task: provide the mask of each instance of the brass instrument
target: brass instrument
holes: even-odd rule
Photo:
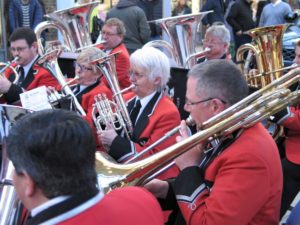
[[[282,52],[282,41],[283,35],[285,31],[289,24],[283,25],[278,25],[266,27],[261,27],[252,29],[246,32],[252,37],[252,43],[243,45],[238,48],[236,55],[237,62],[240,62],[241,69],[246,77],[249,86],[256,88],[260,88],[265,86],[283,75],[283,70],[279,70],[284,67]],[[260,74],[249,74],[248,60],[251,60],[251,55],[246,61],[245,66],[242,62],[244,61],[244,55],[247,51],[254,55],[257,66],[258,72]]]
[[[201,142],[208,139],[214,139],[231,133],[239,128],[248,127],[268,117],[281,110],[289,105],[299,101],[300,95],[300,91],[291,92],[288,88],[291,84],[299,81],[300,77],[300,68],[296,68],[268,85],[228,108],[221,113],[211,118],[202,124],[200,131],[188,138],[155,154],[137,162],[123,165],[113,163],[108,160],[99,153],[96,153],[96,168],[98,175],[99,184],[103,191],[107,192],[114,188],[132,185],[142,185],[147,178],[158,170],[171,162],[178,156],[199,144]]]
[[[3,144],[3,140],[8,134],[11,127],[15,122],[19,118],[24,115],[30,112],[30,111],[20,107],[8,105],[0,105],[1,117],[0,130],[0,134],[2,145],[2,160],[0,178],[0,225],[15,225],[20,224],[21,215],[22,213],[18,207],[20,207],[19,202],[16,191],[12,183],[12,179],[13,173],[14,168],[11,161],[8,159],[5,146]]]
[[[15,78],[13,82],[12,83],[16,84],[18,82],[19,76],[15,68],[11,66],[12,64],[16,63],[19,59],[19,58],[17,55],[11,62],[7,62],[7,63],[0,62],[0,67],[2,67],[0,71],[0,75],[3,76],[3,74],[7,68],[10,68],[13,72],[15,76]]]
[[[113,93],[113,98],[114,102],[107,100],[105,96],[95,96],[95,103],[93,107],[92,114],[93,120],[98,130],[102,130],[101,128],[101,124],[105,124],[112,122],[114,125],[117,120],[120,126],[114,128],[118,130],[123,128],[126,136],[129,140],[133,130],[133,126],[124,100],[120,88],[116,72],[115,63],[115,56],[119,52],[112,54],[90,61],[90,63],[95,64],[99,70],[100,70],[107,80],[110,87]],[[111,109],[111,105],[115,106],[115,110]],[[131,89],[133,86],[128,87]]]
[[[68,85],[61,71],[57,61],[57,58],[61,52],[59,48],[49,51],[49,52],[41,57],[38,62],[40,64],[44,64],[45,67],[50,70],[61,86],[63,91],[64,95],[70,95],[72,99],[72,103],[73,103],[76,110],[80,115],[85,116],[86,116],[86,114],[84,110],[78,101],[76,97]]]
[[[198,52],[197,50],[201,46],[197,45],[199,37],[199,25],[203,17],[210,13],[214,11],[209,11],[193,14],[189,14],[172,17],[164,18],[153,21],[149,21],[149,23],[155,23],[160,25],[167,35],[171,42],[160,40],[151,41],[145,44],[145,46],[157,47],[166,51],[176,63],[178,68],[190,68],[196,64],[196,59],[203,57],[203,51]]]
[[[44,55],[45,51],[43,45],[42,46],[41,34],[44,30],[50,28],[54,28],[60,31],[63,37],[66,49],[71,52],[77,52],[84,48],[89,46],[93,46],[90,36],[89,25],[90,18],[91,12],[95,6],[97,6],[101,1],[94,1],[94,2],[83,4],[66,9],[56,11],[44,16],[50,20],[39,23],[34,29],[37,36],[38,42],[38,51],[40,55]]]

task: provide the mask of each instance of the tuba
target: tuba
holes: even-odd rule
[[[88,46],[92,46],[92,42],[90,37],[89,24],[91,12],[94,7],[100,3],[99,1],[93,1],[95,2],[83,4],[70,8],[53,12],[44,16],[50,20],[44,21],[38,24],[35,28],[35,32],[37,36],[39,49],[38,47],[39,55],[44,55],[45,51],[43,45],[42,46],[41,34],[44,30],[50,28],[54,28],[60,31],[62,35],[67,49],[71,52],[75,52],[79,51],[83,48]]]
[[[5,148],[3,144],[3,139],[8,135],[10,127],[15,123],[15,121],[26,114],[31,112],[26,109],[14,106],[6,105],[0,105],[1,117],[0,129],[2,146],[2,160],[0,176],[0,225],[14,225],[21,224],[20,222],[22,214],[22,208],[20,208],[19,201],[17,197],[16,191],[12,184],[13,167],[12,162],[8,159]]]
[[[153,21],[149,21],[149,23],[154,23],[159,24],[166,33],[171,42],[160,40],[150,41],[144,45],[159,48],[165,50],[171,57],[176,63],[178,68],[185,68],[189,69],[196,64],[197,59],[203,57],[205,52],[209,51],[209,49],[206,49],[203,51],[198,52],[197,49],[200,47],[196,44],[199,43],[199,27],[202,18],[212,11],[205,12],[200,13],[183,15],[172,17],[164,18]]]
[[[263,88],[253,93],[202,124],[199,132],[182,141],[140,161],[123,165],[118,164],[111,162],[98,152],[96,155],[96,168],[98,175],[98,180],[100,187],[104,192],[108,192],[113,189],[119,187],[137,185],[143,185],[144,181],[151,175],[172,162],[178,156],[199,144],[199,143],[208,139],[215,139],[230,134],[236,130],[245,127],[251,126],[288,106],[298,101],[300,97],[300,91],[291,92],[288,88],[291,84],[298,82],[300,78],[300,68],[296,68]]]
[[[97,130],[101,130],[101,124],[113,123],[115,130],[119,130],[124,129],[126,136],[129,140],[133,131],[133,126],[124,100],[122,94],[123,92],[133,88],[133,85],[129,86],[126,90],[120,90],[119,84],[116,72],[115,61],[115,57],[119,52],[96,59],[92,60],[91,63],[96,65],[99,70],[100,70],[107,80],[110,87],[113,93],[113,102],[108,100],[107,100],[106,96],[95,96],[95,103],[93,107],[92,113],[92,117],[97,129]],[[113,105],[114,111],[112,108]],[[115,125],[118,124],[118,127]]]
[[[58,64],[57,59],[60,53],[61,53],[61,49],[57,48],[59,49],[54,49],[50,51],[41,57],[38,62],[40,64],[44,64],[45,67],[49,70],[50,70],[61,86],[62,87],[62,91],[66,97],[68,95],[70,96],[72,100],[72,104],[75,108],[76,112],[83,116],[87,116],[84,110],[78,101],[65,79],[65,78],[62,73]],[[75,77],[73,80],[78,78]]]
[[[252,43],[243,45],[238,48],[236,55],[237,62],[240,62],[240,65],[250,87],[256,88],[258,89],[267,85],[273,81],[277,79],[283,75],[283,65],[284,67],[282,52],[282,41],[283,35],[285,31],[289,24],[283,25],[278,25],[266,27],[255,28],[247,32],[252,38]],[[253,57],[250,55],[254,55],[258,70],[258,74],[254,74],[252,75],[248,74],[249,66],[249,61]],[[244,65],[244,56],[247,51],[250,51]]]

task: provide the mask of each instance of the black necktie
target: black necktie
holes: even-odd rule
[[[24,80],[25,76],[25,74],[24,69],[21,65],[18,70],[19,77],[18,81],[18,85],[21,85]]]
[[[137,100],[134,107],[131,112],[130,114],[130,118],[133,126],[134,126],[138,115],[140,110],[141,106],[140,100]]]

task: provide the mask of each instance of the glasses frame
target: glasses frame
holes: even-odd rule
[[[85,66],[80,64],[81,63],[74,62],[74,65],[75,69],[78,68],[81,70],[79,71],[86,71],[84,72],[89,71],[93,71],[93,68],[89,68]]]
[[[227,102],[219,98],[213,97],[209,97],[209,98],[195,102],[192,102],[186,99],[185,98],[185,103],[187,106],[191,106],[206,102],[211,100],[216,99],[220,100],[223,104],[227,104]]]
[[[19,53],[24,51],[26,49],[31,47],[29,46],[25,46],[27,47],[19,47],[13,48],[15,47],[9,47],[9,51],[12,52],[18,52]]]
[[[140,79],[146,76],[145,74],[140,74],[136,72],[130,71],[129,73],[129,77],[135,77],[136,79]]]

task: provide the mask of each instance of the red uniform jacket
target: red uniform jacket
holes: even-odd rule
[[[51,207],[40,213],[37,218],[34,217],[29,223],[31,225],[41,224],[80,225],[118,225],[122,224],[135,225],[163,225],[163,218],[161,209],[156,199],[147,191],[142,188],[134,187],[130,187],[126,188],[122,188],[114,190],[104,196],[100,193],[97,195],[82,202],[78,202],[66,201],[58,206]]]
[[[31,90],[38,87],[43,86],[48,86],[57,87],[58,83],[56,79],[51,73],[50,71],[40,65],[36,63],[35,62],[29,71],[25,79],[20,86],[13,84],[11,86],[9,90],[6,94],[4,94],[1,100],[2,103],[6,102],[6,103],[10,104],[19,100],[19,94],[23,93],[23,89],[26,90]],[[5,76],[11,81],[13,81],[15,76],[14,75],[11,69],[7,69],[5,72]],[[14,67],[17,65],[11,65]]]
[[[278,225],[281,200],[282,185],[282,172],[279,154],[275,143],[268,131],[259,123],[244,130],[237,139],[233,140],[229,145],[224,143],[223,150],[216,154],[214,153],[210,156],[206,153],[205,157],[215,156],[203,172],[198,166],[186,167],[176,179],[172,187],[185,220],[190,225],[202,225],[206,224],[213,225]]]
[[[172,129],[180,124],[180,118],[179,111],[171,100],[167,97],[162,94],[157,92],[147,105],[139,117],[134,127],[132,136],[131,140],[120,136],[118,136],[114,139],[112,144],[108,153],[114,158],[120,162],[125,161],[132,157],[155,142],[159,139],[165,134]],[[176,143],[176,135],[175,135],[158,145],[139,159],[147,157],[168,147]],[[175,177],[178,173],[177,167],[173,167],[173,168],[167,171],[160,176],[161,179],[165,179],[171,177]],[[135,98],[128,102],[127,107],[129,114],[134,106]]]
[[[108,99],[111,100],[112,97],[112,93],[110,89],[103,83],[98,81],[94,84],[88,87],[76,95],[76,97],[79,102],[86,113],[87,114],[86,118],[89,123],[92,124],[93,124],[92,113],[93,109],[93,105],[95,102],[94,97],[99,94],[105,94]]]
[[[129,80],[129,75],[130,65],[129,54],[127,50],[125,45],[122,42],[109,53],[112,54],[120,51],[120,52],[116,57],[116,62],[115,60],[116,66],[116,71],[119,83],[120,88],[121,90],[127,87],[131,84]],[[106,78],[104,77],[103,76],[102,81],[110,88]]]
[[[290,107],[291,114],[290,115],[287,119],[283,120],[281,124],[285,127],[288,128],[288,133],[287,131],[285,142],[285,146],[286,156],[288,160],[294,163],[299,165],[300,163],[300,152],[299,154],[300,146],[300,106],[299,103],[297,107]]]

